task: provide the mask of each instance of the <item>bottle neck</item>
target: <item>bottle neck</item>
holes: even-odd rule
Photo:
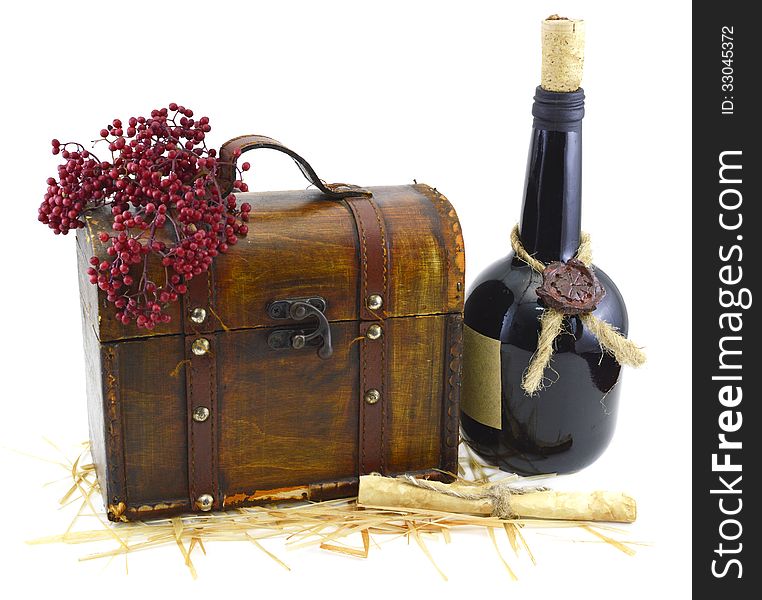
[[[520,239],[527,252],[543,262],[566,261],[574,256],[579,246],[581,227],[581,124],[584,113],[584,93],[582,89],[570,93],[550,92],[538,87],[533,108],[534,122],[528,161],[520,228]]]

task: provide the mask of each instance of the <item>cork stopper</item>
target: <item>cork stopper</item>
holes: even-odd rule
[[[541,87],[547,91],[558,92],[573,92],[580,88],[584,59],[585,26],[583,20],[575,20],[553,15],[542,22],[542,58]]]

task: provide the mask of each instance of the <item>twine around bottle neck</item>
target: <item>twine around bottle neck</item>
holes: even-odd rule
[[[555,339],[562,333],[565,315],[555,308],[545,308],[540,318],[540,332],[538,338],[537,349],[533,355],[528,366],[523,375],[521,385],[526,393],[531,396],[536,394],[545,387],[544,376],[545,369],[549,366],[553,356]],[[646,363],[646,355],[636,344],[624,336],[610,324],[588,312],[578,315],[582,322],[597,339],[602,350],[611,354],[620,365],[639,367]],[[519,236],[519,228],[516,224],[511,233],[511,244],[517,258],[523,261],[534,271],[541,274],[545,271],[546,265],[529,254],[523,246]],[[592,248],[589,234],[582,232],[578,249],[575,257],[589,268],[592,264]]]
[[[521,242],[519,232],[519,226],[515,225],[511,233],[511,245],[517,257],[529,265],[532,269],[538,273],[542,273],[546,265],[541,261],[533,257],[526,251]],[[575,257],[589,267],[592,263],[592,248],[590,236],[585,232],[581,232],[579,245]]]

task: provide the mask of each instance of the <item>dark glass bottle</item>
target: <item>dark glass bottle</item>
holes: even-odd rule
[[[546,387],[531,397],[521,387],[521,379],[537,346],[541,310],[536,291],[543,278],[511,252],[481,273],[472,284],[465,305],[465,336],[462,400],[462,429],[465,440],[482,458],[506,471],[529,474],[574,472],[592,463],[606,449],[615,428],[619,396],[620,365],[606,352],[577,316],[565,317],[563,333],[556,338],[553,360],[545,372]],[[538,86],[533,107],[534,125],[531,140],[519,236],[526,251],[545,263],[573,258],[579,245],[581,218],[581,124],[584,113],[584,92],[549,92]],[[604,271],[593,267],[606,293],[593,314],[627,334],[627,310],[618,289]]]

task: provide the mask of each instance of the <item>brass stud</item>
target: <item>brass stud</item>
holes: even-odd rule
[[[204,406],[200,406],[193,409],[192,413],[192,417],[194,421],[200,423],[206,421],[210,415],[210,410]]]
[[[208,353],[210,349],[210,345],[209,341],[205,338],[197,338],[192,344],[191,349],[194,354],[198,356],[202,356]]]
[[[206,512],[211,510],[214,503],[214,499],[212,495],[208,494],[202,494],[197,498],[196,503],[197,508],[202,511]]]
[[[377,294],[373,294],[368,297],[366,303],[368,308],[371,310],[377,310],[381,308],[383,304],[383,300],[381,296]]]
[[[372,324],[367,330],[365,335],[367,339],[372,340],[376,340],[380,338],[383,332],[382,327],[377,324]]]
[[[190,312],[189,318],[193,323],[198,324],[202,324],[205,320],[207,316],[207,312],[204,308],[200,307],[195,307]]]
[[[381,397],[381,393],[376,389],[368,389],[364,395],[364,399],[366,403],[373,405],[379,401]]]

